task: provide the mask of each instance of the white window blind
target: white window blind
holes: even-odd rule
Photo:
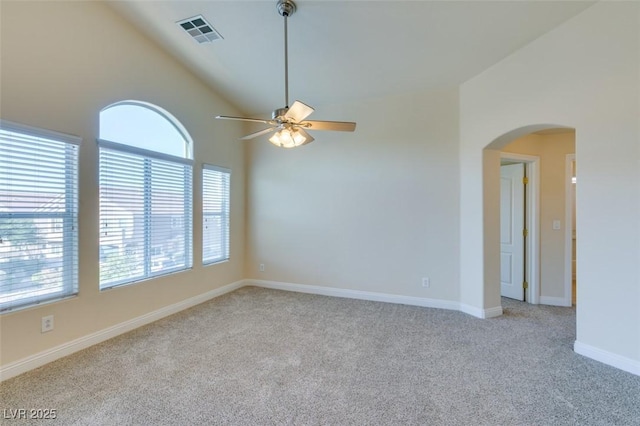
[[[107,141],[99,140],[100,230],[100,288],[104,289],[190,268],[192,264],[192,165],[190,160]]]
[[[78,154],[80,138],[0,120],[0,311],[6,311],[74,295],[78,293],[78,232],[77,228],[78,210]]]
[[[205,164],[203,170],[203,263],[205,264],[217,262],[229,259],[229,233],[230,170]]]

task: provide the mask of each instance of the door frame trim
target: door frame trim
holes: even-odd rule
[[[526,245],[527,251],[525,262],[526,262],[526,278],[529,285],[525,292],[527,302],[533,304],[540,304],[540,217],[539,213],[540,193],[540,157],[536,156],[500,151],[500,159],[524,163],[526,175],[529,179],[526,192],[526,227],[529,231]]]
[[[565,189],[566,193],[565,198],[565,258],[564,289],[564,306],[572,306],[573,292],[572,262],[573,240],[572,229],[573,231],[573,212],[574,200],[572,178],[572,162],[576,160],[576,171],[577,167],[576,155],[574,154],[566,154],[565,161]],[[577,275],[577,262],[576,264],[576,277]]]

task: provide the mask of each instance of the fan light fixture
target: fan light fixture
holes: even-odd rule
[[[305,144],[311,142],[308,138],[296,129],[286,128],[275,133],[269,140],[273,144],[279,147],[288,148],[292,148],[304,145]]]
[[[269,128],[263,129],[240,138],[241,140],[247,140],[273,132],[275,132],[268,140],[276,146],[284,148],[293,148],[307,144],[315,140],[306,130],[312,130],[353,132],[356,126],[355,122],[325,121],[318,121],[306,119],[315,109],[297,100],[289,108],[288,73],[288,40],[287,19],[296,11],[296,6],[293,0],[278,0],[277,5],[278,12],[284,19],[284,71],[285,107],[274,110],[270,120],[257,118],[226,116],[217,115],[217,119],[235,120],[268,124]]]

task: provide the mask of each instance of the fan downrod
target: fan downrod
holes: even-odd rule
[[[278,0],[277,5],[277,9],[279,14],[284,17],[290,17],[296,10],[296,4],[291,0]]]

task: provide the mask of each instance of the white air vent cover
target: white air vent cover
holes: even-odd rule
[[[200,43],[212,42],[224,38],[200,15],[180,21],[176,22],[180,26],[191,36]]]

